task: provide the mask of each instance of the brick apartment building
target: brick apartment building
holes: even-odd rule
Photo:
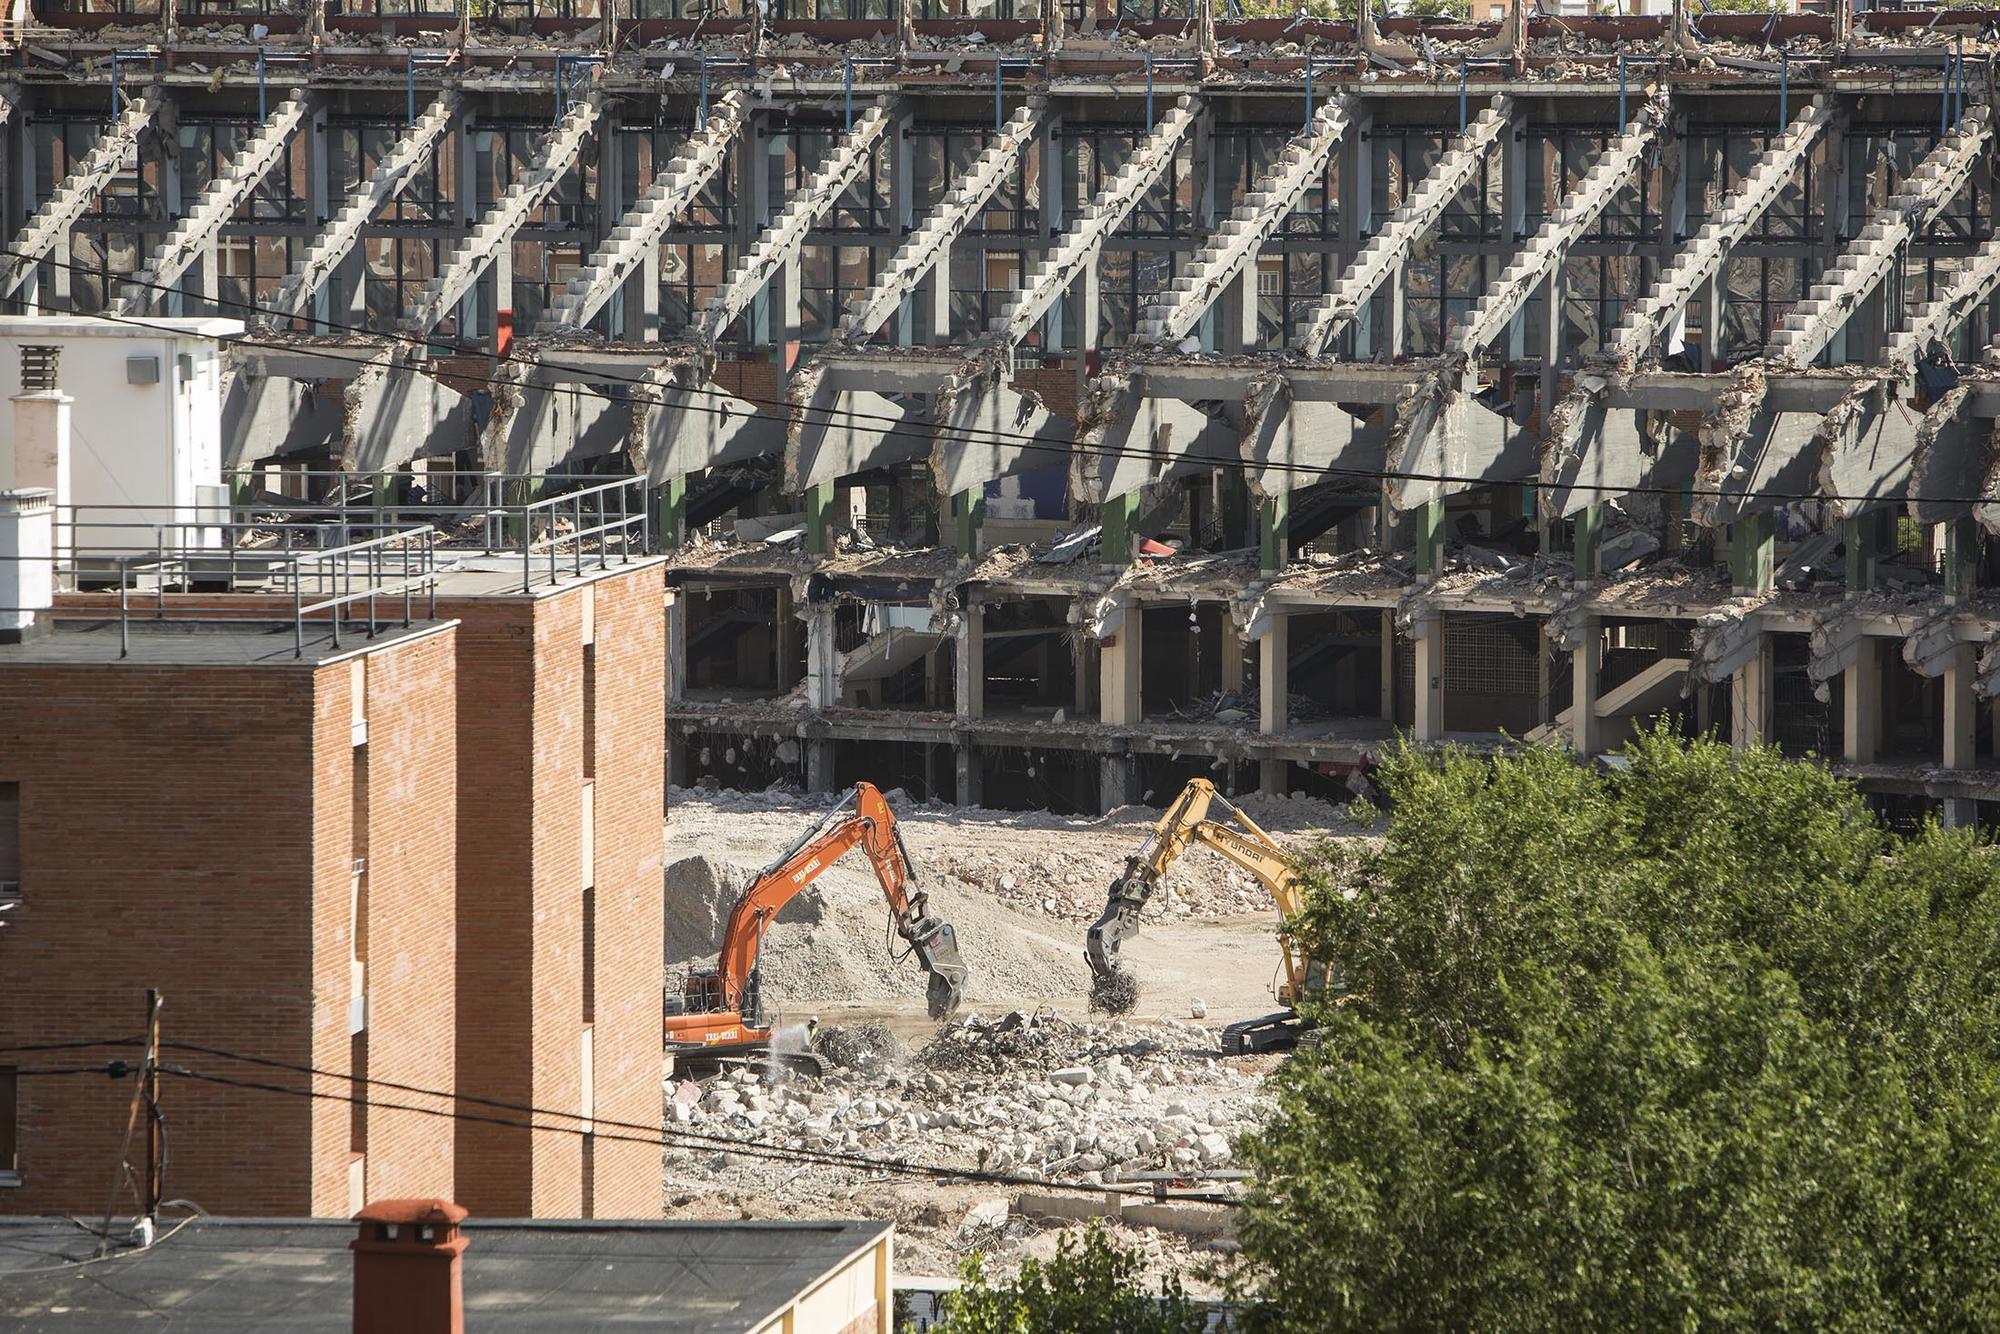
[[[20,903],[0,937],[0,1046],[125,1037],[141,1031],[145,989],[161,990],[166,1038],[435,1088],[455,1083],[455,626],[425,622],[334,645],[326,627],[311,627],[296,658],[292,626],[132,622],[126,657],[116,619],[46,623],[23,641],[0,644],[0,859],[0,881],[18,881]],[[342,1215],[367,1198],[448,1194],[454,1186],[454,1140],[433,1117],[168,1079],[163,1086],[171,1195],[246,1215]],[[118,1163],[133,1083],[88,1076],[12,1078],[13,1069],[104,1060],[130,1051],[1,1057],[0,1140],[0,1211],[57,1214],[101,1209]],[[204,1072],[271,1081],[274,1073],[208,1056],[168,1055]],[[347,1095],[346,1078],[320,1077],[317,1092]]]
[[[458,1089],[468,1096],[653,1126],[659,1119],[665,696],[664,577],[659,560],[636,561],[522,588],[520,561],[514,558],[443,575],[437,614],[458,620],[459,860]],[[484,1216],[646,1217],[660,1211],[658,1152],[649,1145],[467,1122],[460,1123],[456,1200]]]

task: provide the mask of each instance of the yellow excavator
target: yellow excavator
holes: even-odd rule
[[[1140,912],[1175,861],[1196,843],[1208,847],[1257,879],[1270,894],[1284,919],[1292,918],[1302,909],[1297,872],[1289,854],[1238,807],[1217,792],[1211,782],[1197,778],[1187,784],[1109,889],[1104,913],[1088,930],[1086,956],[1094,977],[1093,1004],[1116,1013],[1129,1010],[1137,999],[1137,984],[1120,967],[1119,952],[1124,941],[1138,933]],[[1304,959],[1280,937],[1283,978],[1275,991],[1282,1011],[1230,1025],[1222,1033],[1222,1050],[1231,1055],[1290,1049],[1298,1044],[1305,1027],[1295,1008],[1302,997],[1325,994],[1328,974],[1320,961]],[[1211,811],[1219,811],[1224,819],[1212,818]]]

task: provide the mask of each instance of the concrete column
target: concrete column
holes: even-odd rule
[[[803,628],[795,612],[792,595],[788,586],[781,586],[776,590],[773,629],[775,664],[774,679],[782,691],[790,664],[797,658],[796,645]]]
[[[1574,523],[1574,578],[1582,583],[1598,578],[1598,555],[1605,519],[1605,508],[1602,501],[1590,503],[1577,514]]]
[[[1958,601],[1967,598],[1977,591],[1979,558],[1981,545],[1981,531],[1975,519],[1965,517],[1944,525],[1944,542],[1943,569],[1946,595]]]
[[[1339,152],[1340,213],[1343,220],[1338,249],[1322,259],[1329,286],[1337,274],[1344,273],[1365,245],[1373,223],[1373,147],[1368,131],[1373,122],[1364,116],[1356,119],[1342,140]],[[1359,308],[1352,325],[1355,359],[1371,359],[1380,342],[1373,301]]]
[[[834,506],[836,483],[829,482],[813,486],[803,493],[802,500],[806,525],[806,550],[815,555],[832,555],[833,529],[831,521]]]
[[[474,129],[474,118],[470,113],[460,116],[454,132],[457,136],[455,161],[457,179],[454,192],[458,229],[457,240],[467,236],[477,224],[481,213],[477,191],[479,145],[483,132]],[[469,338],[477,335],[478,287],[476,283],[460,301],[457,314],[460,337]],[[438,260],[440,264],[447,262],[453,243],[441,244]],[[511,261],[511,246],[503,247]],[[356,249],[366,247],[365,236]],[[495,141],[489,136],[489,149]]]
[[[1822,193],[1822,231],[1818,240],[1822,272],[1833,269],[1846,245],[1841,236],[1846,232],[1849,213],[1847,158],[1843,120],[1838,118],[1823,131],[1824,157],[1819,172],[1819,182]],[[1844,325],[1829,346],[1832,365],[1839,365],[1849,360],[1847,331]]]
[[[1502,192],[1501,255],[1495,258],[1504,265],[1506,255],[1518,253],[1528,236],[1527,221],[1530,198],[1541,194],[1542,184],[1538,176],[1531,174],[1525,140],[1517,122],[1505,132]],[[1518,362],[1526,358],[1524,320],[1518,313],[1509,324],[1505,337],[1508,360]],[[1499,276],[1493,260],[1482,260],[1482,280],[1489,285]]]
[[[1409,512],[1409,520],[1414,533],[1415,569],[1421,575],[1434,575],[1440,571],[1444,544],[1444,503],[1442,499],[1434,499]]]
[[[1944,729],[1942,763],[1946,769],[1971,769],[1977,766],[1976,735],[1978,708],[1974,692],[1977,670],[1975,645],[1959,642],[1952,647],[1950,664],[1944,675]]]
[[[1260,733],[1268,736],[1285,731],[1288,725],[1289,667],[1289,615],[1281,612],[1272,612],[1270,624],[1259,644],[1260,658],[1259,684],[1260,688]]]
[[[1418,741],[1439,741],[1445,732],[1443,686],[1444,627],[1441,616],[1433,615],[1426,619],[1414,640],[1416,695],[1414,717],[1414,731]]]
[[[1100,562],[1109,566],[1122,566],[1131,563],[1134,538],[1133,524],[1137,516],[1140,495],[1136,491],[1105,500],[1100,507]]]
[[[1291,492],[1281,492],[1260,502],[1258,508],[1260,569],[1271,571],[1282,570],[1289,561],[1289,546],[1288,533]]]
[[[54,492],[53,502],[58,508],[71,505],[71,412],[75,399],[59,389],[25,392],[12,396],[11,428],[13,437],[11,455],[0,455],[0,489],[46,488]],[[67,540],[67,533],[59,530],[56,538],[60,548]]]
[[[1257,266],[1253,257],[1211,309],[1215,319],[1214,347],[1217,351],[1226,355],[1254,353],[1258,345],[1258,327]]]
[[[962,807],[978,806],[983,798],[981,773],[976,750],[971,742],[962,740],[954,744],[954,766],[956,793],[956,804]]]
[[[955,713],[960,720],[973,721],[984,717],[984,681],[983,604],[971,603],[962,608],[959,624],[955,632]]]
[[[984,494],[983,489],[962,491],[952,498],[954,543],[962,559],[975,559],[978,552],[978,534],[985,513]]]
[[[1855,662],[1843,671],[1843,759],[1858,764],[1872,764],[1877,757],[1881,731],[1881,646],[1875,639],[1863,637],[1857,649]]]
[[[1107,725],[1124,726],[1137,724],[1142,718],[1143,625],[1141,607],[1133,602],[1127,605],[1123,624],[1116,634],[1100,641],[1100,721]]]
[[[1731,678],[1732,744],[1740,748],[1747,748],[1764,744],[1770,736],[1772,692],[1772,660],[1769,636],[1760,634],[1757,651]]]
[[[1385,609],[1380,612],[1380,666],[1379,670],[1380,690],[1380,718],[1393,725],[1397,718],[1397,667],[1395,617],[1393,610]]]
[[[835,787],[835,766],[834,741],[829,738],[805,740],[806,770],[806,786],[808,791],[816,794],[831,793]]]
[[[1570,737],[1572,746],[1579,758],[1593,757],[1601,748],[1601,730],[1597,714],[1598,686],[1603,657],[1603,637],[1600,618],[1590,617],[1582,641],[1572,652],[1572,695]]]
[[[829,603],[810,607],[806,621],[807,645],[807,672],[806,681],[808,702],[813,709],[820,710],[837,707],[840,702],[839,655],[835,640],[834,607]]]
[[[623,338],[629,341],[656,342],[660,340],[660,254],[658,244],[648,248],[638,265],[624,283],[617,299],[620,304],[619,315],[611,320],[612,327],[620,330]]]
[[[1240,693],[1244,685],[1244,642],[1226,604],[1221,617],[1220,650],[1220,688],[1225,692]]]
[[[1040,185],[1040,229],[1043,239],[1056,237],[1062,234],[1067,201],[1065,197],[1061,125],[1060,117],[1051,116],[1045,119],[1040,141],[1035,149],[1041,154],[1039,177]],[[1062,346],[1062,333],[1067,292],[1056,297],[1042,323],[1044,349]],[[1083,344],[1089,346],[1094,340],[1086,337]]]
[[[672,703],[684,699],[687,662],[687,622],[685,601],[676,590],[669,589],[665,596],[666,681],[665,686],[668,702]]]
[[[1138,788],[1137,759],[1130,755],[1106,755],[1100,759],[1100,813],[1108,814],[1120,806],[1134,804],[1142,798]]]
[[[1872,590],[1878,554],[1877,535],[1880,529],[1880,513],[1870,512],[1842,520],[1846,588],[1851,594]]]
[[[1771,593],[1773,587],[1775,542],[1775,527],[1769,513],[1757,512],[1745,516],[1730,528],[1733,589],[1739,595],[1758,595]]]

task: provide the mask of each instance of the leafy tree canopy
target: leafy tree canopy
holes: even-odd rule
[[[1907,840],[1884,831],[1851,788],[1819,766],[1659,731],[1634,743],[1621,770],[1600,774],[1545,746],[1496,759],[1400,752],[1383,766],[1394,813],[1379,847],[1322,846],[1312,857],[1302,943],[1341,962],[1353,994],[1318,1015],[1324,1038],[1275,1075],[1276,1116],[1242,1147],[1258,1177],[1243,1233],[1255,1322],[1276,1329],[1967,1329],[2000,1327],[2000,871],[1993,851],[1970,833],[1929,827]]]
[[[1013,1281],[996,1285],[989,1282],[977,1255],[967,1258],[963,1270],[964,1287],[942,1299],[940,1319],[931,1326],[935,1334],[1201,1334],[1207,1320],[1200,1306],[1186,1298],[1177,1280],[1167,1280],[1156,1295],[1147,1291],[1141,1280],[1144,1259],[1138,1251],[1117,1246],[1094,1224],[1083,1232],[1080,1244],[1071,1236],[1059,1237],[1057,1255],[1047,1263],[1028,1258]]]

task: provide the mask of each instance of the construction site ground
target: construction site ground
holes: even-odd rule
[[[806,1045],[808,1020],[817,1020],[822,1052],[843,1058],[818,1079],[730,1072],[705,1080],[665,1080],[666,1128],[706,1138],[665,1151],[663,1193],[668,1217],[886,1217],[898,1223],[898,1276],[949,1279],[974,1251],[999,1275],[1053,1251],[1060,1234],[1085,1224],[1052,1213],[1122,1213],[1111,1231],[1147,1254],[1152,1275],[1177,1274],[1196,1293],[1216,1290],[1209,1270],[1232,1252],[1228,1207],[1179,1203],[1132,1218],[1132,1198],[1115,1208],[1104,1188],[1144,1186],[1171,1177],[1171,1193],[1217,1194],[1238,1188],[1231,1142],[1264,1114],[1262,1083],[1279,1056],[1223,1057],[1218,1036],[1225,1023],[1269,1013],[1278,969],[1277,916],[1261,886],[1208,850],[1193,850],[1174,867],[1124,957],[1142,987],[1136,1008],[1119,1018],[1090,1013],[1084,932],[1102,908],[1106,889],[1159,815],[1140,806],[1093,818],[916,804],[889,794],[930,908],[953,924],[971,976],[960,1013],[940,1026],[925,1016],[924,980],[914,961],[892,958],[883,897],[866,859],[855,854],[826,872],[785,911],[764,944],[761,982],[783,1012],[780,1045]],[[690,965],[711,966],[727,909],[758,870],[778,857],[839,799],[787,792],[676,791],[669,795],[665,985],[675,988]],[[819,1164],[723,1149],[721,1140],[994,1172],[1088,1188],[1044,1191],[1020,1184],[941,1182],[933,1177]],[[1248,798],[1245,810],[1283,843],[1301,847],[1323,833],[1356,836],[1342,809],[1319,801]]]

